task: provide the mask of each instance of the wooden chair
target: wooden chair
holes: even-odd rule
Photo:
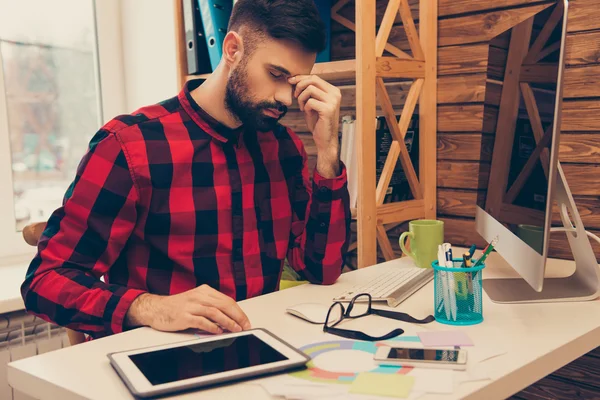
[[[27,226],[23,230],[23,236],[26,243],[32,246],[36,246],[40,238],[40,237],[46,226],[46,222],[40,222],[36,223],[33,223]],[[67,329],[67,333],[69,340],[71,346],[85,342],[85,336],[83,333],[69,329]]]

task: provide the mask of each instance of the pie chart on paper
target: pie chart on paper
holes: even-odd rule
[[[310,356],[312,360],[307,365],[307,369],[289,374],[294,377],[320,383],[351,384],[360,372],[370,372],[407,375],[413,368],[397,366],[379,366],[374,362],[373,357],[378,347],[385,344],[384,342],[367,342],[348,340],[340,340],[315,343],[300,347],[299,350]]]

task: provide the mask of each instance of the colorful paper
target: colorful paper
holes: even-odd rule
[[[350,387],[350,393],[383,396],[398,398],[407,398],[411,392],[415,382],[415,377],[396,374],[383,374],[368,372],[363,372],[358,374],[354,381]]]

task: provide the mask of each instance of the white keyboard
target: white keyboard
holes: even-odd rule
[[[360,293],[368,293],[372,296],[372,301],[386,301],[390,307],[395,307],[423,286],[433,279],[434,270],[430,268],[408,267],[399,267],[395,268],[391,268],[367,282],[353,287],[349,290],[335,297],[333,301],[347,302],[351,301],[353,297]]]

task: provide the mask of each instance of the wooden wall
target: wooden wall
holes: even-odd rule
[[[484,114],[484,107],[488,53],[490,41],[511,27],[553,4],[553,1],[513,0],[439,0],[438,101],[438,217],[446,222],[446,237],[455,245],[485,244],[474,229],[475,204],[481,204],[482,196],[476,189],[479,169],[489,170],[491,153],[479,149],[491,148],[493,138],[488,127],[496,122],[495,112]],[[569,13],[562,129],[559,157],[586,228],[600,235],[600,8],[596,0],[570,0]],[[354,59],[354,33],[334,22],[332,26],[332,60]],[[311,166],[314,167],[315,153],[311,137],[306,131],[302,114],[296,109],[291,109],[284,122],[301,133],[311,158]],[[501,35],[491,48],[492,63],[497,60],[498,73],[503,75],[502,66],[508,44],[509,35]],[[341,86],[343,94],[342,114],[352,113],[355,105],[354,86],[349,82]],[[390,42],[404,50],[410,51],[399,16],[390,36]],[[404,82],[392,82],[392,98],[399,113],[409,86]],[[563,235],[551,236],[552,255],[559,257],[571,257]],[[387,1],[377,0],[377,18],[380,23]],[[340,12],[354,20],[354,7],[352,2]],[[393,245],[398,244],[395,239],[406,226],[400,226],[390,231]],[[487,100],[499,103],[500,89],[487,94]],[[418,26],[418,0],[410,0],[414,17]],[[600,246],[593,242],[596,254],[600,257]]]

